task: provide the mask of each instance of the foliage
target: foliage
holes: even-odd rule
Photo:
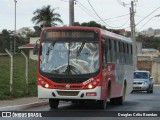
[[[102,24],[99,24],[94,21],[89,21],[91,22],[85,22],[80,24],[79,22],[75,22],[74,25],[77,26],[83,26],[92,27],[96,27],[104,29],[108,29],[106,27],[101,25]]]
[[[152,48],[156,49],[160,51],[160,37],[155,37],[153,36],[149,37],[141,35],[140,34],[137,38],[137,41],[141,41],[142,43],[142,47],[145,48]]]
[[[7,29],[3,29],[2,32],[3,35],[5,36],[9,35],[9,31],[8,33]]]
[[[32,22],[36,24],[37,25],[39,25],[43,27],[51,27],[53,24],[53,26],[57,25],[56,22],[63,23],[63,22],[60,18],[60,14],[59,14],[55,12],[55,8],[52,9],[50,5],[46,6],[44,6],[40,9],[38,9],[32,13],[35,15],[32,19]]]
[[[25,58],[21,55],[18,55],[14,56],[14,64],[13,87],[13,94],[10,93],[9,82],[10,84],[10,57],[8,56],[0,56],[0,99],[8,99],[20,97],[29,96],[36,96],[37,94],[37,90],[36,85],[37,87],[36,81],[37,77],[36,76],[36,71],[37,61],[30,60],[29,63],[29,94],[26,93],[25,75]]]
[[[12,33],[11,34],[6,30],[2,30],[2,35],[0,37],[0,53],[4,53],[5,52],[5,48],[9,49],[10,51],[10,47],[12,44],[12,50],[13,52],[14,41],[14,37]],[[19,35],[16,35],[16,52],[20,52],[19,51],[18,47],[27,43],[29,42],[27,41],[25,41],[27,40]]]
[[[35,31],[32,37],[39,37],[41,32],[41,27],[37,26],[34,26],[34,29]]]
[[[75,26],[83,26],[92,27],[96,27],[104,29],[114,33],[124,35],[121,33],[125,33],[121,31],[124,31],[124,29],[116,29],[118,30],[114,29],[110,29],[106,28],[107,27],[102,25],[98,23],[94,22],[96,21],[91,21],[89,22],[85,22],[80,24],[79,22],[75,22],[74,25]],[[124,36],[130,37],[130,32],[126,32],[126,35]]]

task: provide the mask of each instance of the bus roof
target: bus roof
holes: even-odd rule
[[[131,38],[126,37],[112,32],[102,29],[101,28],[101,32],[102,36],[104,36],[108,38],[113,38],[119,40],[121,40],[128,43],[132,43],[132,42]]]

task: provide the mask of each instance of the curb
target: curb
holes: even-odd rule
[[[23,110],[35,107],[46,105],[49,103],[48,100],[47,101],[37,102],[28,104],[18,105],[11,106],[3,107],[0,108],[0,111],[16,111]]]

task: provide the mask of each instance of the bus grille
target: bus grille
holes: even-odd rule
[[[55,85],[54,89],[66,89],[66,86],[64,85]],[[70,89],[81,89],[83,87],[81,86],[70,86]]]
[[[50,78],[53,82],[60,83],[69,83],[67,84],[71,83],[75,83],[76,84],[81,83],[89,79],[90,78],[75,78],[77,77],[73,78],[53,78],[49,77],[49,80]]]
[[[61,96],[77,96],[79,92],[80,91],[57,91],[57,93]]]

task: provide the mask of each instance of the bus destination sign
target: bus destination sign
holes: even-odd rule
[[[88,32],[84,31],[86,32],[72,31],[48,31],[46,35],[46,38],[84,38],[82,37],[89,38],[94,38],[94,32]]]

